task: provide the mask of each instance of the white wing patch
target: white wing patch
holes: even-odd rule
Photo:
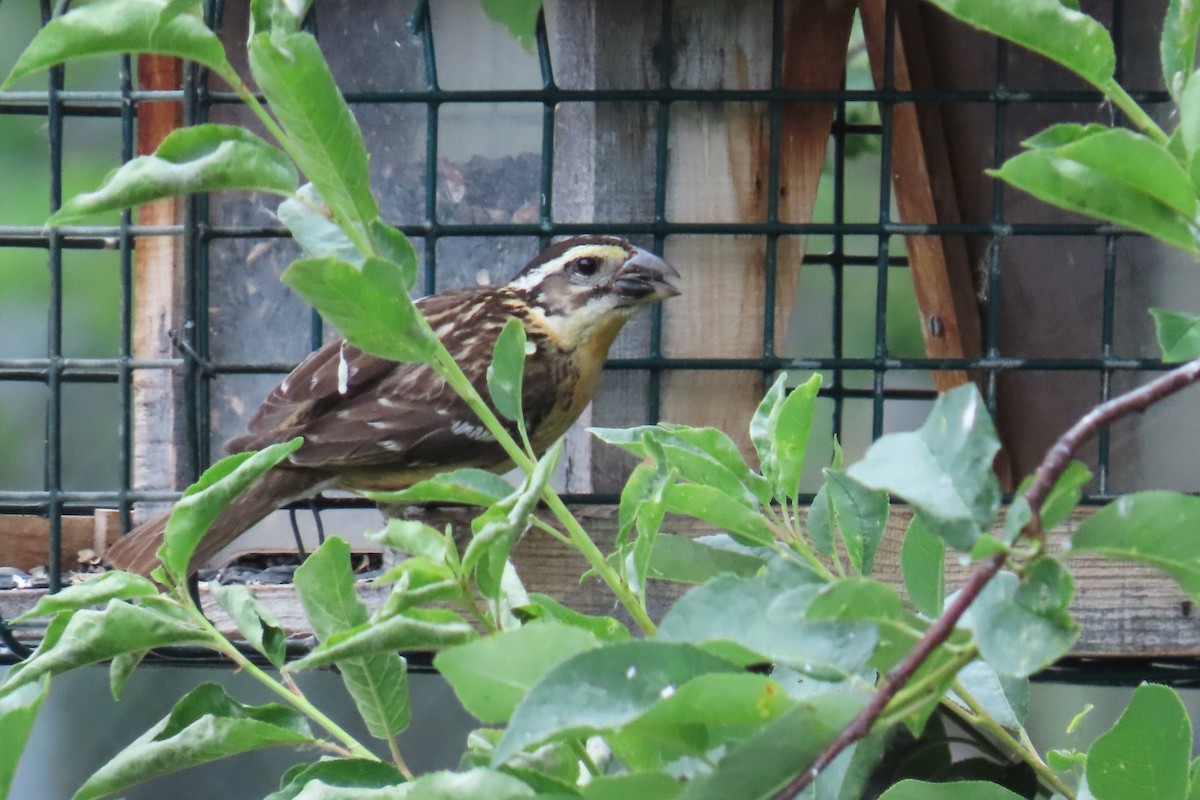
[[[462,436],[475,441],[488,442],[495,441],[495,437],[483,426],[468,421],[460,420],[454,420],[451,424],[451,433]]]

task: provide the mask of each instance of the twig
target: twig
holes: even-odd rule
[[[830,743],[814,761],[774,795],[774,800],[793,800],[848,746],[868,735],[873,725],[896,694],[924,662],[953,632],[962,615],[987,584],[1005,564],[1006,554],[1001,552],[992,555],[981,563],[955,598],[901,662],[886,676],[877,691],[863,708]],[[1059,438],[1049,450],[1039,466],[1034,479],[1024,496],[1034,515],[1023,531],[1028,535],[1040,535],[1040,512],[1042,504],[1078,449],[1102,428],[1131,414],[1140,412],[1196,382],[1200,377],[1200,358],[1174,370],[1141,387],[1094,408]]]

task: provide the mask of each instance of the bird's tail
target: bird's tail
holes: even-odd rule
[[[199,543],[192,557],[192,565],[200,565],[212,558],[216,553],[274,510],[287,503],[313,494],[328,477],[321,474],[302,470],[276,468],[269,471],[221,512]],[[115,568],[147,576],[160,563],[156,554],[163,541],[168,516],[165,515],[141,525],[129,532],[108,549],[106,556],[108,563]]]

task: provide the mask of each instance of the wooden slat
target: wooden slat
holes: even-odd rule
[[[1169,578],[1150,568],[1092,557],[1075,557],[1069,562],[1075,576],[1077,595],[1071,611],[1082,626],[1082,637],[1071,654],[1078,656],[1115,657],[1200,657],[1200,619],[1195,618],[1190,601]],[[518,545],[514,557],[527,588],[554,596],[574,608],[590,614],[620,614],[611,595],[598,579],[578,580],[588,566],[582,557],[546,536],[530,533]],[[875,576],[899,589],[902,585],[899,563],[900,543],[912,514],[907,508],[895,507],[876,559]],[[306,621],[291,586],[250,587],[274,611],[292,635],[307,635]],[[616,510],[608,506],[582,506],[574,510],[602,551],[611,551],[616,531]],[[687,588],[681,585],[657,581],[651,583],[648,601],[652,616],[659,619],[669,606]],[[30,607],[40,593],[23,590],[0,592],[0,614],[10,619]],[[437,528],[449,522],[466,530],[472,511],[443,509],[422,512],[415,516]],[[1091,510],[1081,510],[1051,534],[1051,552],[1065,557],[1064,541]],[[707,535],[715,532],[711,526],[684,518],[668,518],[663,530],[686,535]],[[947,559],[947,590],[953,590],[964,582],[970,570],[951,555]],[[375,606],[383,600],[387,592],[365,586],[359,587],[368,605]],[[36,638],[37,630],[24,630],[22,635]],[[209,603],[207,607],[217,620],[220,615]],[[234,632],[227,620],[222,629]]]
[[[28,515],[2,515],[0,519],[0,565],[18,568],[25,571],[47,564],[49,548],[50,522],[43,517]],[[62,516],[61,536],[63,560],[66,569],[71,569],[80,555],[88,551],[95,556],[103,556],[106,546],[117,539],[118,531],[111,518],[114,512],[98,511],[94,517],[76,516]]]
[[[764,355],[765,301],[774,303],[774,351],[782,353],[806,244],[802,236],[779,239],[774,298],[766,298],[766,239],[754,236],[675,236],[667,241],[667,258],[681,270],[683,295],[664,306],[663,350],[667,356],[685,358],[757,358]],[[676,222],[760,222],[767,219],[770,200],[770,109],[765,103],[677,103],[672,106],[667,218]],[[691,89],[764,88],[771,84],[772,11],[769,2],[729,4],[689,2],[674,5],[674,86]],[[833,90],[841,86],[854,9],[852,1],[818,3],[786,2],[784,10],[782,81],[784,88]],[[754,455],[744,430],[762,395],[761,375],[756,372],[675,371],[664,376],[663,417],[673,422],[714,426],[734,433],[746,456]],[[777,207],[780,220],[810,223],[835,109],[832,103],[788,103],[781,108]]]
[[[905,237],[927,355],[936,358],[978,357],[982,352],[982,336],[971,268],[964,239],[960,236],[909,235]],[[904,102],[892,105],[892,185],[901,220],[906,223],[953,224],[961,221],[939,109],[935,104]],[[932,87],[924,37],[916,17],[915,1],[894,3],[895,27],[893,35],[893,88],[900,91]],[[886,0],[859,0],[864,32],[876,87],[885,86]],[[933,381],[942,393],[969,380],[965,371],[933,371]]]

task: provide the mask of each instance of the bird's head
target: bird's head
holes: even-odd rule
[[[555,243],[535,257],[505,288],[520,296],[528,306],[541,313],[557,337],[579,344],[595,332],[612,330],[613,336],[631,313],[639,307],[678,295],[680,291],[669,281],[679,273],[659,257],[619,237],[607,236],[576,236]]]

